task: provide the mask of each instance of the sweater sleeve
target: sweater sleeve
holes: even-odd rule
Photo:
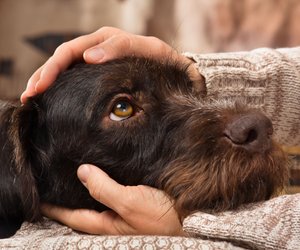
[[[206,83],[208,96],[216,98],[232,98],[238,100],[242,98],[245,101],[252,107],[262,109],[269,117],[273,122],[275,134],[275,138],[282,144],[288,146],[300,146],[300,59],[300,47],[295,48],[273,49],[262,48],[247,52],[241,52],[206,54],[199,54],[185,53],[184,55],[194,60],[195,64],[201,75],[203,75]]]
[[[251,204],[234,211],[228,211],[215,215],[198,212],[187,217],[183,223],[183,229],[191,236],[198,237],[204,239],[221,240],[225,240],[250,249],[299,249],[300,243],[300,194],[280,196],[265,202],[255,204]]]

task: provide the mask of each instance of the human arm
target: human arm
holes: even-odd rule
[[[225,240],[231,242],[249,249],[298,249],[300,245],[300,194],[280,196],[264,202],[243,206],[236,210],[232,211],[226,211],[215,215],[198,212],[185,219],[183,223],[183,228],[185,232],[194,237],[198,237],[204,239],[212,239],[216,241],[221,241]]]
[[[282,144],[291,146],[300,145],[300,136],[298,132],[300,117],[300,65],[300,47],[284,49],[260,49],[247,52],[196,54],[189,53],[180,54],[164,42],[154,37],[134,35],[118,29],[109,27],[103,27],[93,33],[79,37],[58,47],[53,56],[33,74],[29,81],[26,89],[21,98],[23,104],[28,97],[44,91],[51,85],[59,73],[66,69],[72,62],[83,59],[88,63],[103,63],[107,61],[132,55],[155,58],[162,61],[171,59],[190,64],[189,70],[190,76],[196,80],[205,81],[208,95],[214,98],[231,98],[242,99],[251,107],[263,109],[273,122],[276,139]]]
[[[215,65],[210,62],[211,58],[208,59],[201,69],[199,67],[199,71],[204,74],[206,78],[206,82],[209,88],[212,86],[217,87],[219,83],[221,87],[223,83],[228,83],[227,80],[232,78],[233,89],[236,84],[241,84],[246,87],[254,88],[261,92],[262,100],[265,100],[264,90],[270,88],[271,90],[277,92],[272,87],[275,82],[275,86],[281,82],[287,83],[290,77],[279,78],[281,75],[288,76],[281,69],[279,74],[275,74],[276,78],[269,78],[270,73],[274,72],[274,67],[270,67],[269,65],[275,65],[283,63],[285,61],[284,59],[283,52],[281,57],[274,57],[273,60],[266,61],[268,64],[266,64],[262,67],[258,66],[261,65],[254,59],[257,58],[259,53],[253,52],[246,52],[244,53],[234,53],[226,59],[229,54],[226,54],[225,57],[220,57],[220,54],[215,54],[216,59],[214,60],[219,62],[219,64]],[[207,77],[210,76],[203,71],[206,68],[210,73],[211,78]],[[268,83],[267,87],[263,85],[263,90],[261,89],[259,84],[266,84],[264,83]],[[293,69],[292,64],[287,64],[290,66],[284,66]],[[276,50],[272,50],[272,53],[277,53]],[[294,91],[291,93],[299,93],[299,91]],[[245,58],[249,58],[250,53],[251,61]],[[265,53],[264,51],[260,57],[264,57],[263,54]],[[297,67],[296,68],[293,72],[297,72]],[[225,86],[224,90],[228,90],[225,88],[230,86]],[[222,63],[226,70],[221,66]],[[240,92],[236,91],[237,96]],[[300,100],[300,99],[292,99],[298,101]],[[299,104],[296,111],[299,110]],[[255,85],[249,86],[250,83]],[[244,73],[241,76],[240,72]],[[245,92],[249,94],[251,92]],[[296,103],[290,102],[294,104]]]
[[[185,55],[195,61],[195,66],[203,76],[205,80],[207,95],[215,99],[230,98],[244,102],[251,108],[258,108],[263,110],[272,121],[274,129],[274,137],[279,144],[289,146],[300,146],[300,132],[299,134],[300,121],[300,46],[294,48],[276,49],[264,48],[242,52],[221,53],[199,54],[185,53]]]
[[[113,27],[103,27],[98,30],[90,34],[79,37],[63,44],[58,47],[52,56],[48,59],[46,63],[39,68],[31,77],[28,82],[27,87],[21,97],[21,101],[24,103],[28,97],[44,91],[53,83],[57,76],[71,65],[75,61],[84,59],[85,62],[93,64],[103,63],[115,59],[130,56],[147,57],[163,61],[165,60],[169,61],[170,59],[182,62],[190,65],[192,61],[179,53],[170,46],[158,38],[149,36],[142,36],[129,33]],[[201,76],[196,69],[191,64],[189,70],[190,76],[196,79],[201,78]]]
[[[172,206],[172,201],[159,190],[143,186],[127,187],[118,184],[107,176],[104,172],[94,166],[90,166],[89,174],[84,173],[85,168],[79,168],[78,175],[81,180],[88,189],[91,195],[99,201],[109,206],[117,212],[109,211],[99,213],[95,211],[81,209],[75,210],[60,208],[48,205],[42,209],[45,215],[62,223],[76,230],[99,235],[154,235],[187,236],[205,239],[211,239],[218,242],[230,242],[247,248],[262,249],[295,249],[300,243],[300,194],[280,196],[268,201],[243,206],[236,210],[213,214],[199,212],[189,215],[183,222],[183,228]]]

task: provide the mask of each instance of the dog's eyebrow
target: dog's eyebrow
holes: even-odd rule
[[[125,79],[120,85],[120,87],[130,90],[132,90],[134,88],[134,84],[133,81],[132,81],[129,79]]]
[[[99,103],[105,106],[109,103],[109,101],[115,97],[115,96],[124,93],[132,96],[136,99],[140,99],[139,98],[141,94],[141,89],[134,85],[130,80],[127,80],[117,86],[111,86],[111,88],[106,91],[108,92],[104,92],[103,88],[99,88],[93,92],[89,99],[87,101],[86,106],[88,107],[85,111],[85,112],[87,119],[90,119],[95,110],[99,104]]]

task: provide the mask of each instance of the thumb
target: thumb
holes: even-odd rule
[[[125,35],[115,35],[99,44],[93,47],[86,50],[83,55],[85,61],[88,63],[94,64],[101,63],[112,60],[117,58],[121,58],[133,54],[133,52],[131,48],[131,44],[135,39],[133,36],[129,37]],[[134,49],[137,50],[137,48]]]
[[[78,177],[83,184],[88,189],[91,196],[98,201],[103,204],[115,211],[118,211],[118,208],[122,206],[124,201],[125,187],[121,185],[112,179],[103,171],[97,167],[89,164],[84,164],[86,165],[81,165],[78,169],[77,173]]]
[[[170,58],[174,55],[178,56],[177,52],[167,44],[158,38],[126,34],[117,34],[102,42],[97,45],[86,50],[83,55],[85,62],[93,64],[102,63],[111,60],[128,56],[132,56],[147,57],[159,59],[164,58]]]

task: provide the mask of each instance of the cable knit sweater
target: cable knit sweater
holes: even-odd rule
[[[248,103],[254,107],[262,108],[272,121],[274,126],[275,134],[275,138],[282,144],[288,146],[295,146],[300,145],[300,61],[300,47],[289,49],[257,49],[250,52],[221,53],[215,54],[197,54],[185,53],[185,55],[194,60],[199,71],[205,78],[208,95],[218,98],[224,98],[228,97],[239,98],[244,98]]]
[[[215,215],[198,212],[186,218],[183,223],[184,230],[190,237],[135,236],[96,236],[81,234],[52,221],[47,220],[42,224],[35,224],[25,223],[15,236],[9,239],[0,240],[0,249],[134,249],[240,249],[244,248],[251,249],[300,249],[300,194],[281,196],[265,202],[254,204],[250,204],[235,211],[230,211]],[[217,98],[229,97],[246,98],[250,105],[261,108],[268,114],[273,121],[277,139],[284,145],[300,145],[300,52],[300,48],[274,50],[268,49],[260,49],[249,52],[198,55],[187,53],[188,57],[193,58],[199,71],[206,79],[208,94]]]

